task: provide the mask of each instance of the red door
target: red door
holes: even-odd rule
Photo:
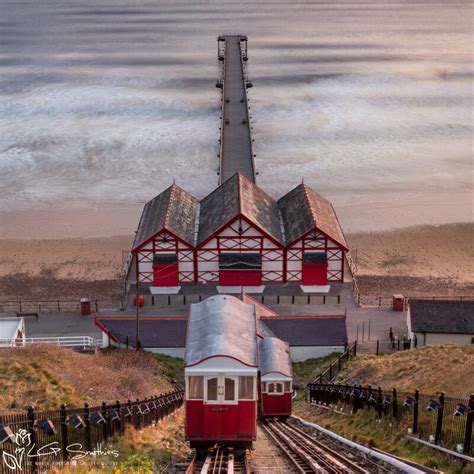
[[[157,287],[170,287],[179,285],[179,270],[177,256],[176,254],[164,254],[162,255],[158,254],[154,256],[153,263],[153,285]]]
[[[303,285],[327,285],[327,270],[328,266],[326,253],[320,252],[306,252],[303,254],[302,279]]]

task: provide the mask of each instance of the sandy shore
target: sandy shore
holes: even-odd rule
[[[351,248],[358,265],[361,290],[365,293],[381,296],[388,296],[395,292],[400,292],[410,295],[425,295],[474,294],[474,277],[472,273],[474,224],[451,224],[453,225],[412,227],[393,231],[347,234]],[[78,297],[86,295],[97,297],[104,296],[116,296],[120,290],[118,278],[132,240],[131,235],[103,238],[90,238],[25,240],[0,239],[0,299]]]

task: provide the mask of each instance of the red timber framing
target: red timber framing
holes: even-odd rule
[[[262,258],[262,282],[284,282],[284,246],[264,231],[249,221],[244,216],[239,215],[200,244],[196,251],[197,257],[197,283],[219,283],[219,254],[224,253],[259,253]]]
[[[286,254],[286,280],[289,282],[301,282],[303,279],[303,252],[322,252],[326,253],[327,259],[327,282],[342,282],[344,278],[344,262],[346,249],[315,228],[306,234],[301,238],[288,246]]]
[[[162,229],[151,238],[132,251],[137,256],[137,278],[140,283],[144,283],[153,284],[154,279],[153,268],[153,257],[156,255],[173,254],[177,255],[178,263],[178,277],[179,283],[194,283],[194,250],[192,246],[180,239],[172,233],[164,229]]]

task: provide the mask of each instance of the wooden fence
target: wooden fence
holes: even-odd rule
[[[350,385],[327,383],[312,382],[307,385],[309,392],[309,399],[311,403],[328,407],[339,413],[353,414],[361,410],[371,411],[375,414],[374,421],[386,418],[390,421],[387,425],[387,430],[401,423],[409,435],[466,456],[470,455],[472,444],[472,427],[474,416],[474,393],[467,399],[460,398],[446,397],[444,393],[433,395],[420,394],[418,390],[412,393],[398,391],[394,389],[387,391],[369,386]]]
[[[106,404],[90,407],[86,402],[82,408],[71,408],[61,405],[60,410],[35,412],[34,408],[29,406],[28,413],[0,415],[0,457],[0,474],[22,471],[27,473],[50,472],[53,465],[59,466],[78,457],[78,452],[107,452],[110,456],[106,457],[113,462],[114,454],[102,443],[113,437],[123,433],[127,424],[139,428],[156,423],[183,404],[184,391],[179,389],[161,395],[134,401],[129,400],[125,403]]]

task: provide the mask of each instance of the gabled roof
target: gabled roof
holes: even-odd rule
[[[259,341],[259,369],[262,376],[272,372],[276,372],[288,377],[292,377],[292,367],[289,347],[287,343],[275,337],[267,337]]]
[[[165,347],[168,348],[183,348],[185,344],[185,337],[188,317],[139,317],[140,343],[142,347],[147,348]],[[125,345],[128,339],[128,344],[133,348],[136,344],[135,340],[136,332],[136,318],[128,318],[123,316],[114,318],[108,317],[96,318],[95,323],[101,330],[107,334],[114,340]]]
[[[135,238],[132,248],[136,249],[163,229],[168,231],[190,245],[194,245],[194,231],[195,221],[199,203],[196,198],[175,184],[173,184],[160,194],[148,202],[144,207]]]
[[[257,352],[257,334],[255,313],[253,305],[246,304],[236,297],[225,295],[217,295],[208,298],[200,303],[191,304],[186,340],[185,366],[191,366],[199,363],[211,357],[231,357],[246,365],[256,367],[258,363]]]
[[[348,246],[335,212],[331,203],[305,184],[301,184],[278,200],[278,207],[282,217],[287,245],[291,244],[296,241],[315,228],[315,227],[347,250]]]
[[[409,299],[411,323],[411,328],[413,332],[439,333],[456,334],[470,334],[474,335],[474,301],[459,301],[439,300],[435,301],[429,300],[415,300]]]
[[[199,231],[197,244],[200,244],[209,238],[217,231],[239,215],[243,215],[250,222],[268,234],[280,243],[284,244],[278,213],[278,209],[276,201],[244,176],[237,172],[201,201],[200,207]]]

